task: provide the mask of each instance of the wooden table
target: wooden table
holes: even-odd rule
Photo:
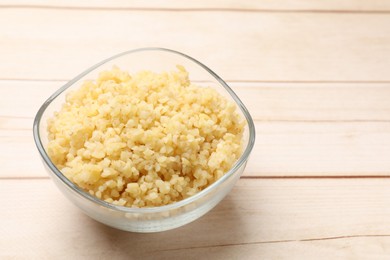
[[[281,259],[390,258],[390,2],[385,0],[365,1],[336,0],[326,1],[293,0],[283,1],[195,1],[188,3],[181,1],[98,1],[17,1],[3,0],[0,4],[0,210],[0,259],[104,258],[113,259],[147,258],[154,259]],[[78,73],[105,58],[123,51],[148,46],[160,46],[187,53],[208,65],[225,79],[242,99],[255,119],[257,138],[255,147],[246,170],[231,194],[206,216],[184,227],[161,233],[141,234],[118,231],[93,221],[74,206],[58,191],[43,168],[32,138],[32,121],[39,107],[48,96]]]

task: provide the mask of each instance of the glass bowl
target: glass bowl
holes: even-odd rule
[[[253,121],[247,109],[230,87],[217,75],[207,67],[198,61],[182,53],[168,49],[156,48],[144,48],[125,52],[104,60],[88,69],[70,81],[58,90],[43,103],[36,115],[33,126],[33,133],[36,145],[41,156],[45,168],[57,186],[66,197],[93,219],[112,227],[127,231],[138,232],[154,232],[172,229],[194,221],[209,211],[225,197],[239,178],[245,167],[255,141],[255,130]],[[242,155],[225,175],[205,189],[194,195],[181,201],[164,206],[147,208],[132,208],[114,205],[97,198],[84,191],[64,176],[56,167],[50,159],[46,150],[48,141],[47,134],[47,119],[53,116],[54,111],[58,111],[65,100],[66,94],[71,90],[79,88],[84,80],[91,80],[96,79],[101,71],[111,69],[114,65],[131,73],[135,73],[142,70],[149,70],[157,72],[173,70],[177,64],[184,66],[189,73],[190,80],[198,85],[215,88],[219,93],[232,100],[238,105],[238,112],[248,122],[244,132],[243,151]]]

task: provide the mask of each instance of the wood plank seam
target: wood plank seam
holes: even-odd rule
[[[362,119],[362,120],[358,119],[348,120],[350,119],[330,120],[326,119],[322,120],[312,120],[290,119],[292,120],[286,119],[265,119],[252,117],[252,118],[254,122],[273,123],[390,123],[390,120],[372,119],[366,120]],[[36,117],[34,116],[30,117],[22,116],[12,116],[0,115],[0,120],[3,119],[33,119]],[[22,130],[32,130],[29,128],[8,128],[10,127],[4,128],[0,127],[0,129],[9,130],[19,131]]]
[[[276,179],[390,179],[390,172],[389,175],[334,175],[336,176],[330,175],[323,175],[319,176],[313,175],[308,175],[302,176],[304,175],[278,176],[268,176],[264,175],[252,176],[240,176],[240,179]],[[18,177],[10,176],[3,176],[5,177],[0,176],[0,181],[5,180],[16,180],[14,181],[21,180],[48,180],[52,178],[48,176],[22,176]]]
[[[15,177],[17,176],[13,177],[14,176],[10,177],[0,177],[0,181],[11,180],[11,181],[24,180],[47,180],[51,178],[48,176],[35,176]]]
[[[240,12],[263,13],[305,13],[328,14],[330,13],[335,14],[390,14],[390,11],[386,10],[348,10],[328,9],[324,10],[314,9],[297,9],[293,10],[283,9],[261,9],[253,8],[249,9],[245,8],[162,8],[140,7],[102,7],[72,6],[38,5],[0,5],[0,8],[5,9],[41,9],[74,10],[104,11],[139,11],[168,12]]]
[[[223,79],[227,84],[232,83],[284,83],[288,84],[292,83],[311,84],[328,84],[330,83],[343,84],[390,84],[390,80],[256,80],[234,79]],[[65,79],[55,78],[9,78],[0,76],[0,81],[18,81],[49,82],[53,81],[56,82],[63,82],[64,84],[71,80],[70,78]],[[202,83],[202,80],[197,81]]]

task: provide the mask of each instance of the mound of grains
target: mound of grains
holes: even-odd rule
[[[177,70],[159,74],[147,71],[131,75],[115,67],[110,71],[102,72],[96,81],[87,81],[77,90],[68,94],[64,105],[48,122],[49,141],[47,150],[51,159],[66,177],[83,189],[96,197],[117,205],[132,207],[151,207],[164,205],[179,201],[195,194],[205,188],[225,174],[241,155],[241,142],[245,123],[236,111],[236,105],[210,88],[203,88],[190,83],[187,71],[181,66],[177,66]]]

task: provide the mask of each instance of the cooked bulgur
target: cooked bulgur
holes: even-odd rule
[[[181,200],[197,193],[224,175],[241,155],[241,142],[245,123],[236,111],[236,105],[222,96],[213,89],[200,87],[190,83],[187,71],[181,66],[177,66],[177,71],[158,73],[144,71],[131,75],[115,67],[110,71],[103,71],[96,81],[86,81],[79,89],[68,94],[64,105],[48,122],[49,141],[47,150],[51,159],[67,178],[89,193],[97,197],[113,204],[131,207],[149,207],[165,205]]]

